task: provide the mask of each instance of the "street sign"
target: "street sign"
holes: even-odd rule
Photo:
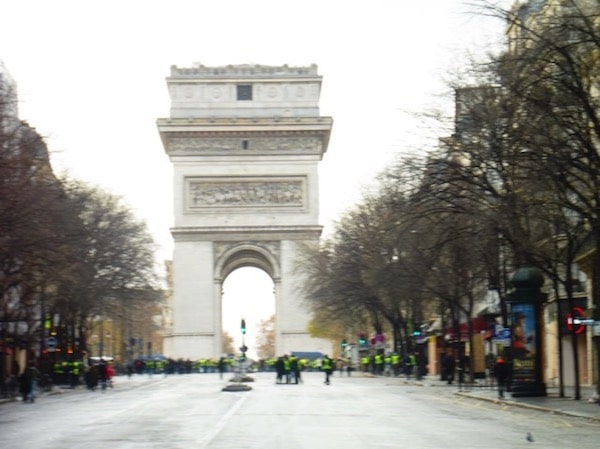
[[[595,320],[591,319],[581,319],[574,317],[572,321],[573,324],[578,325],[576,324],[585,325],[593,325],[595,324]]]
[[[505,328],[500,324],[496,324],[494,331],[495,333],[492,339],[492,342],[497,345],[501,345],[505,347],[509,347],[510,343],[511,333],[510,328]]]
[[[56,349],[58,342],[57,338],[51,336],[46,338],[46,347],[49,351],[53,351]]]
[[[498,339],[509,339],[510,341],[510,328],[505,328],[500,325],[497,325],[495,329],[495,338]]]
[[[577,306],[573,307],[572,311],[566,315],[566,319],[567,329],[577,334],[582,334],[585,330],[585,325],[584,321],[594,321],[592,320],[585,320],[585,310],[581,307]]]

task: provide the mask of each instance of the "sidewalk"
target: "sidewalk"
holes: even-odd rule
[[[559,397],[559,387],[547,387],[547,397],[519,397],[513,398],[510,392],[505,392],[504,399],[499,399],[497,389],[493,386],[481,384],[459,386],[456,382],[450,385],[445,381],[439,380],[439,376],[425,376],[421,381],[413,378],[408,380],[403,377],[388,377],[388,379],[395,379],[402,383],[438,388],[446,388],[460,396],[475,400],[487,401],[498,404],[527,408],[545,412],[589,419],[600,423],[600,403],[590,401],[596,391],[594,386],[581,386],[580,391],[581,400],[574,400],[574,387],[564,387],[565,397]],[[378,377],[368,373],[360,373],[366,377]]]
[[[36,399],[47,396],[52,395],[61,394],[66,391],[66,389],[58,386],[54,386],[50,391],[41,391],[36,394]],[[3,404],[13,402],[18,402],[22,401],[21,395],[17,395],[13,397],[0,397],[0,405]]]
[[[118,389],[125,388],[134,388],[140,386],[146,385],[151,382],[158,381],[165,377],[161,374],[157,374],[152,376],[144,375],[135,375],[130,377],[124,376],[116,376],[114,379],[114,388]],[[95,394],[82,385],[80,385],[74,389],[65,385],[53,385],[50,391],[39,391],[36,396],[36,399],[42,398],[48,396],[59,395],[67,393],[71,394],[78,393]],[[0,397],[0,405],[5,403],[18,402],[22,401],[22,397],[18,394],[11,398],[6,398]],[[100,387],[95,390],[100,392]]]
[[[551,413],[584,418],[594,420],[600,422],[600,403],[590,401],[596,388],[585,386],[580,389],[581,400],[574,400],[574,387],[565,387],[565,397],[559,397],[559,388],[548,388],[546,397],[513,397],[510,393],[505,393],[505,399],[498,399],[497,389],[487,386],[473,386],[469,388],[460,389],[454,394],[473,399],[488,401],[500,404],[528,408]],[[439,381],[432,381],[431,384],[447,385],[446,383]]]

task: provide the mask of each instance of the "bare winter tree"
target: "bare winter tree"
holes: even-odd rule
[[[256,340],[256,352],[259,359],[265,360],[276,356],[275,351],[275,315],[272,316],[259,322],[258,327],[258,334]]]

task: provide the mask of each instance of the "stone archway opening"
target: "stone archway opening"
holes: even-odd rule
[[[233,338],[233,348],[236,354],[242,345],[242,335],[240,327],[241,319],[245,319],[247,327],[247,332],[244,339],[244,343],[248,348],[248,356],[253,359],[258,359],[257,349],[257,340],[260,335],[259,325],[261,321],[267,320],[275,314],[275,305],[274,282],[268,273],[262,269],[252,266],[243,266],[234,270],[224,279],[222,291],[222,331]]]
[[[221,283],[220,309],[221,313],[221,334],[225,331],[234,339],[234,352],[237,353],[242,345],[242,338],[249,349],[248,354],[251,358],[257,358],[256,345],[257,329],[260,319],[265,319],[274,314],[276,309],[276,286],[280,277],[279,259],[276,245],[263,242],[231,242],[220,245],[221,250],[217,258],[215,268],[215,280]],[[246,321],[247,333],[242,337],[240,326],[242,317]],[[223,343],[223,333],[218,339]]]

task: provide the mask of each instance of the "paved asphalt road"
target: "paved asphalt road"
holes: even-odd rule
[[[380,449],[384,448],[423,449],[461,448],[514,449],[526,447],[596,449],[600,443],[600,422],[592,420],[555,414],[457,395],[456,388],[426,383],[406,383],[402,379],[334,376],[331,385],[324,385],[322,373],[304,373],[304,383],[297,385],[276,385],[272,373],[255,374],[250,392],[225,392],[221,390],[229,383],[215,374],[197,374],[166,377],[137,376],[117,379],[114,388],[105,392],[80,389],[42,396],[33,404],[13,402],[0,405],[0,442],[2,448],[19,449],[190,449]],[[529,432],[533,441],[525,439]]]

